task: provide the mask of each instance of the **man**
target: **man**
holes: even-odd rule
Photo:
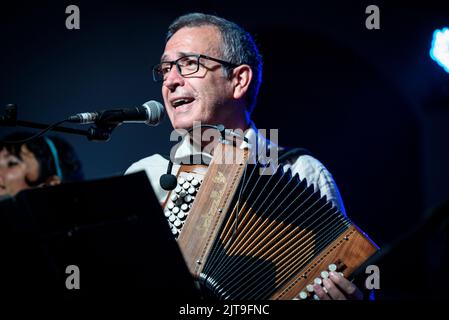
[[[62,182],[78,181],[83,179],[83,175],[81,163],[72,147],[64,140],[60,138],[52,136],[53,137],[40,137],[23,143],[9,144],[0,142],[0,197],[14,196],[21,191],[29,188],[56,185]],[[0,141],[19,141],[30,137],[30,134],[23,132],[17,132],[6,136]]]
[[[155,81],[162,81],[162,93],[166,111],[175,130],[190,129],[198,120],[203,124],[223,124],[226,128],[245,131],[249,141],[257,141],[257,147],[261,150],[265,147],[273,148],[273,145],[260,135],[250,119],[250,115],[255,106],[262,77],[262,59],[251,36],[236,24],[215,16],[198,13],[183,15],[173,22],[168,31],[165,48],[160,61],[152,70]],[[284,163],[284,169],[290,168],[317,188],[344,213],[344,207],[331,175],[321,163],[309,155],[301,155],[288,158]],[[158,198],[163,204],[168,194],[159,184],[159,179],[167,170],[168,161],[159,155],[154,155],[134,163],[125,173],[146,170]],[[361,298],[362,294],[351,282],[339,275],[324,280],[324,288],[318,284],[314,288],[317,296],[321,299],[332,299]],[[175,164],[173,168],[176,174],[180,166],[176,165],[193,154],[201,154],[207,158],[199,145],[187,138],[176,151],[172,160]]]

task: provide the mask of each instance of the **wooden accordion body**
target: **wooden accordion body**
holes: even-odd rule
[[[214,156],[179,235],[178,242],[189,269],[201,288],[218,299],[247,300],[274,299],[291,299],[299,296],[303,299],[311,298],[313,294],[310,286],[332,265],[337,267],[337,272],[342,272],[347,277],[379,248],[341,212],[329,201],[304,180],[279,167],[273,175],[259,175],[261,165],[247,164],[250,151],[221,143],[214,149]],[[228,164],[230,155],[235,158],[233,164]]]

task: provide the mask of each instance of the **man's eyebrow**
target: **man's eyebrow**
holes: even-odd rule
[[[179,52],[178,51],[177,56],[174,60],[175,60],[182,57],[192,55],[197,55],[197,53],[191,52]],[[168,55],[164,54],[161,58],[160,61],[162,62],[166,61],[165,62],[171,61],[169,60],[168,59]]]

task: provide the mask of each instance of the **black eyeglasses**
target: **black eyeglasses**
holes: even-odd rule
[[[155,65],[152,69],[153,75],[153,81],[158,82],[164,81],[174,65],[176,65],[178,71],[181,76],[185,76],[193,74],[199,71],[200,63],[200,59],[206,59],[217,62],[227,67],[234,68],[239,65],[204,55],[200,54],[196,54],[194,55],[187,55],[177,59],[173,61],[164,61],[160,63]]]

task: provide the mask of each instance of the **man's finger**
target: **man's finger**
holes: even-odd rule
[[[334,300],[346,300],[346,297],[334,283],[330,280],[326,278],[324,278],[323,281],[324,286],[327,290],[328,291],[328,295]]]
[[[320,285],[316,284],[313,287],[316,294],[320,300],[330,300],[330,297],[328,295]]]
[[[347,297],[351,299],[363,299],[363,293],[351,282],[342,276],[334,272],[330,272],[330,279],[346,296]]]

